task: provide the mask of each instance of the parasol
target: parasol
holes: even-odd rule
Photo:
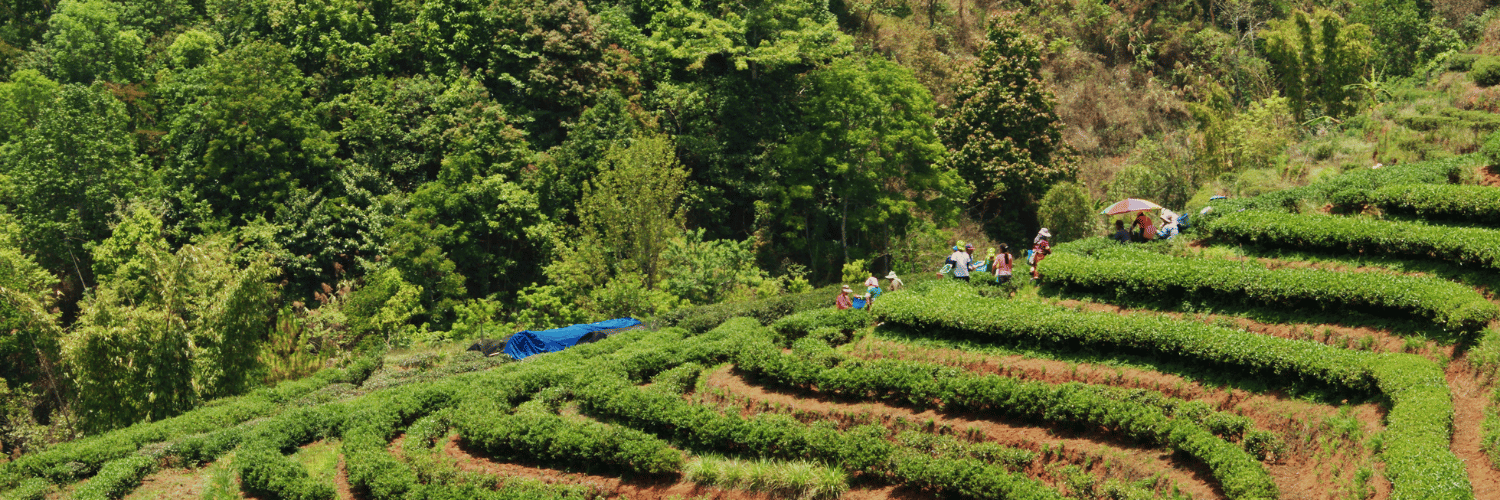
[[[1127,198],[1108,207],[1100,213],[1107,215],[1117,215],[1132,212],[1161,209],[1161,206],[1149,201],[1131,198]]]

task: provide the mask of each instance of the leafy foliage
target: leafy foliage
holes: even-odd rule
[[[1308,269],[1267,269],[1257,264],[1237,264],[1223,260],[1174,257],[1119,246],[1111,241],[1100,239],[1085,243],[1102,243],[1086,255],[1072,247],[1063,247],[1043,264],[1049,278],[1068,288],[1112,292],[1120,296],[1143,296],[1165,301],[1210,298],[1248,301],[1278,308],[1292,308],[1313,305],[1325,310],[1363,310],[1383,314],[1407,314],[1428,319],[1446,329],[1457,332],[1475,332],[1500,316],[1500,308],[1466,286],[1437,278],[1367,273],[1353,273]]]
[[[1062,139],[1062,126],[1055,110],[1055,97],[1042,86],[1039,75],[1041,65],[1039,42],[1019,29],[1012,21],[1001,19],[990,26],[985,49],[980,54],[974,69],[956,95],[958,106],[939,126],[944,142],[952,152],[948,161],[952,167],[973,189],[971,203],[975,206],[974,213],[987,222],[997,217],[1005,218],[987,225],[989,233],[1002,239],[1022,240],[1035,230],[1032,204],[1058,181],[1070,180],[1076,175],[1075,152]]]
[[[256,364],[257,344],[270,328],[269,306],[277,297],[277,289],[268,282],[277,273],[263,254],[242,259],[233,253],[232,243],[218,238],[168,252],[162,239],[159,215],[137,204],[95,254],[104,278],[94,296],[85,302],[78,327],[65,338],[63,351],[79,391],[80,417],[85,428],[100,430],[122,426],[143,419],[158,420],[194,407],[203,400],[238,393],[252,386],[251,373]]]

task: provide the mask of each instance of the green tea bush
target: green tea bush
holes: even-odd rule
[[[74,491],[72,498],[79,500],[110,500],[122,498],[136,487],[146,475],[154,471],[157,465],[157,459],[150,456],[136,455],[110,461],[105,464],[95,476]]]
[[[876,426],[863,426],[840,432],[831,422],[804,424],[789,416],[778,414],[760,414],[750,418],[720,412],[708,406],[687,401],[675,395],[633,387],[624,379],[603,377],[584,381],[574,390],[582,409],[589,414],[602,416],[673,440],[693,449],[718,451],[768,459],[795,460],[808,458],[843,467],[847,470],[885,477],[894,482],[929,488],[941,493],[970,495],[978,493],[977,498],[1018,498],[1061,499],[1060,494],[1034,479],[974,460],[936,459],[921,453],[901,451],[887,439],[888,429]]]
[[[14,461],[0,464],[0,488],[15,486],[6,478],[44,477],[58,484],[67,484],[84,478],[98,471],[105,462],[129,456],[145,445],[226,429],[255,418],[268,416],[280,411],[285,404],[337,381],[349,379],[349,369],[326,369],[307,378],[257,390],[245,395],[216,400],[196,410],[154,422],[137,424],[124,429],[59,444],[40,452],[25,455]]]
[[[1436,221],[1500,226],[1500,188],[1470,185],[1394,185],[1371,191],[1350,191],[1332,200],[1334,204],[1347,207],[1362,205],[1377,205],[1384,213],[1408,215]]]
[[[40,478],[32,478],[20,482],[18,486],[14,489],[5,493],[0,499],[7,500],[44,500],[49,492],[52,490],[52,484],[47,480]]]
[[[755,318],[763,324],[768,325],[781,318],[799,312],[821,308],[832,308],[838,291],[837,287],[825,287],[814,291],[751,301],[709,305],[677,309],[664,314],[659,318],[665,326],[676,326],[693,333],[708,331],[732,317],[748,317]]]
[[[822,328],[831,328],[843,331],[854,331],[863,329],[872,324],[872,318],[866,310],[860,309],[839,310],[831,307],[827,307],[800,312],[780,319],[771,325],[774,331],[779,335],[783,342],[787,343],[808,335],[813,331]]]
[[[1182,404],[1184,418],[1173,418],[1160,402],[1169,398],[1156,392],[1155,404],[1146,395],[1153,392],[1075,383],[1053,385],[994,375],[977,376],[952,367],[901,360],[847,360],[835,367],[794,354],[784,354],[768,342],[747,344],[736,356],[737,366],[774,383],[797,387],[816,386],[819,391],[856,399],[872,398],[906,403],[920,407],[936,403],[945,410],[984,412],[1044,421],[1077,423],[1108,428],[1128,438],[1165,446],[1190,454],[1209,466],[1230,498],[1276,498],[1276,487],[1265,468],[1244,450],[1212,434],[1203,423],[1207,408],[1201,408],[1196,421],[1186,403],[1172,403],[1172,409]],[[1238,433],[1250,426],[1247,418],[1227,415],[1219,427]]]
[[[1446,184],[1463,182],[1469,174],[1468,170],[1483,159],[1478,155],[1466,155],[1446,158],[1372,168],[1355,168],[1304,186],[1270,192],[1255,197],[1219,200],[1210,203],[1214,210],[1206,216],[1195,216],[1192,220],[1196,226],[1206,221],[1244,210],[1261,209],[1265,210],[1298,211],[1306,204],[1318,205],[1330,200],[1338,193],[1350,191],[1367,191],[1391,185],[1406,184]]]
[[[1471,288],[1438,278],[1372,273],[1352,273],[1310,269],[1268,269],[1257,264],[1211,259],[1173,257],[1116,244],[1101,246],[1097,244],[1091,248],[1079,247],[1080,251],[1059,251],[1041,264],[1050,282],[1069,288],[1170,301],[1212,299],[1233,301],[1246,300],[1265,306],[1294,308],[1312,305],[1327,310],[1352,308],[1386,314],[1410,315],[1429,320],[1450,331],[1474,332],[1500,316],[1500,308]],[[1059,250],[1070,250],[1073,246],[1065,245]]]
[[[1473,62],[1469,74],[1470,78],[1478,85],[1482,87],[1489,87],[1500,83],[1500,57],[1486,56],[1478,59]]]
[[[1215,218],[1204,226],[1215,238],[1270,247],[1342,253],[1349,252],[1428,259],[1433,258],[1500,270],[1500,230],[1436,226],[1415,222],[1385,221],[1359,217],[1344,217],[1304,214],[1294,214],[1262,210],[1248,210]]]
[[[683,465],[682,453],[669,447],[666,443],[637,430],[590,421],[580,421],[553,414],[534,412],[505,413],[480,405],[463,407],[455,414],[454,423],[464,441],[495,456],[529,460],[588,469],[611,469],[643,474],[653,474],[680,471]]]
[[[1314,381],[1361,391],[1379,391],[1394,403],[1387,417],[1387,444],[1383,453],[1396,498],[1473,498],[1463,464],[1448,448],[1452,430],[1453,406],[1441,366],[1425,358],[1406,354],[1375,354],[1344,350],[1321,344],[1262,336],[1245,331],[1153,316],[1079,312],[1059,307],[1021,301],[984,299],[963,287],[944,287],[924,295],[894,295],[875,315],[879,320],[918,329],[939,329],[1014,340],[1079,346],[1108,351],[1121,349],[1255,371],[1282,377]]]

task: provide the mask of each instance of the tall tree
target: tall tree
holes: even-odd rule
[[[1323,9],[1318,9],[1312,13],[1298,11],[1288,18],[1271,22],[1265,36],[1267,58],[1280,79],[1283,93],[1290,101],[1294,115],[1299,121],[1311,118],[1310,112],[1339,118],[1354,111],[1360,91],[1349,86],[1360,82],[1367,71],[1374,53],[1370,28],[1362,24],[1347,23],[1336,13]]]
[[[58,88],[53,99],[42,107],[33,127],[23,133],[18,141],[5,149],[5,167],[12,183],[11,198],[17,217],[28,230],[22,237],[22,246],[38,256],[41,264],[61,275],[76,279],[84,286],[91,285],[89,255],[83,250],[91,243],[109,236],[108,221],[119,203],[132,197],[147,177],[136,159],[134,139],[126,129],[128,119],[123,105],[100,85],[88,86],[69,84]]]
[[[992,23],[987,33],[987,43],[955,97],[959,105],[938,127],[949,150],[949,164],[974,188],[970,203],[970,213],[981,219],[992,237],[1013,241],[1029,238],[1028,233],[1036,228],[1035,201],[1055,183],[1073,178],[1077,172],[1075,151],[1062,138],[1063,124],[1055,110],[1056,99],[1040,80],[1040,42],[1003,17]]]
[[[258,346],[270,328],[278,289],[268,281],[279,273],[266,255],[236,256],[235,242],[222,237],[207,237],[200,243],[168,251],[159,210],[145,204],[134,204],[111,236],[93,249],[101,278],[97,292],[85,301],[81,317],[64,342],[64,351],[79,393],[78,412],[85,430],[105,430],[144,420],[156,420],[184,411],[207,399],[239,393],[250,387]]]
[[[316,191],[330,184],[337,164],[332,156],[336,146],[315,119],[311,100],[305,94],[308,84],[286,48],[272,43],[252,42],[237,46],[203,66],[169,75],[162,85],[176,112],[163,143],[173,157],[168,161],[170,187],[179,193],[185,208],[203,217],[222,218],[235,225],[262,217],[269,219],[300,191]]]
[[[114,3],[104,0],[64,0],[49,20],[44,46],[51,58],[55,75],[61,81],[73,83],[91,83],[97,79],[121,82],[135,81],[139,78],[144,52],[144,41],[136,32],[121,29],[119,7]]]
[[[879,57],[842,59],[802,77],[802,99],[799,104],[806,127],[791,136],[776,157],[785,164],[784,188],[777,208],[786,236],[795,235],[804,249],[815,252],[813,244],[830,236],[839,242],[838,261],[851,259],[851,246],[857,246],[854,257],[883,250],[891,238],[902,235],[920,210],[942,220],[955,216],[958,200],[966,194],[957,175],[942,164],[944,150],[934,130],[934,104],[928,90],[917,82],[911,70]],[[818,215],[837,224],[826,236],[815,224]]]
[[[669,240],[680,235],[683,228],[685,213],[682,198],[686,188],[687,172],[677,160],[675,146],[669,136],[659,135],[638,138],[628,147],[615,147],[606,153],[598,176],[586,183],[578,214],[586,245],[597,245],[606,251],[617,272],[633,272],[643,275],[645,288],[654,288],[662,276],[662,268]]]

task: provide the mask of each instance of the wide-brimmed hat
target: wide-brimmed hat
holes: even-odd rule
[[[852,291],[852,289],[850,286],[846,285],[845,284],[842,288],[842,291]]]
[[[888,273],[888,275],[884,278],[889,279],[898,279],[897,274],[893,271],[892,271]]]
[[[1042,228],[1039,232],[1038,234],[1043,237],[1050,237],[1052,236],[1048,228]]]

